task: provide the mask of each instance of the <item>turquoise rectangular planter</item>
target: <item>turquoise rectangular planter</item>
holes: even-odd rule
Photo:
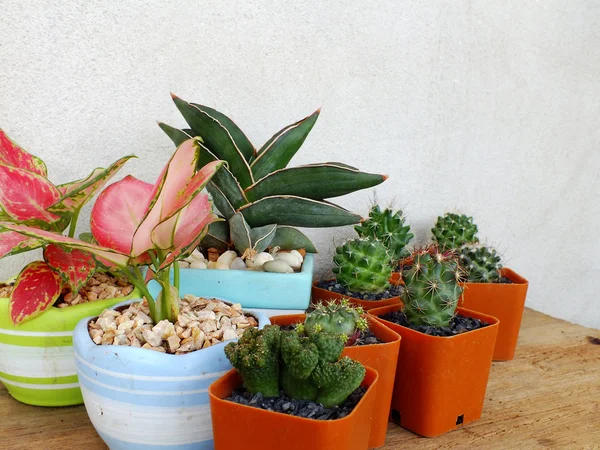
[[[184,268],[180,269],[180,291],[198,296],[220,298],[235,303],[239,303],[245,308],[253,308],[287,310],[305,310],[309,305],[311,291],[314,260],[313,254],[307,254],[304,260],[301,272],[290,274],[271,273],[245,270],[196,269]]]

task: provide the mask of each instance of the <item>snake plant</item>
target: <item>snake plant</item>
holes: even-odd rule
[[[316,252],[314,245],[306,236],[294,227],[334,227],[355,224],[361,221],[360,216],[325,200],[381,184],[387,176],[361,172],[356,168],[337,162],[329,162],[290,167],[286,166],[300,148],[318,118],[320,110],[305,118],[278,131],[257,151],[239,127],[226,115],[209,107],[185,101],[172,94],[175,103],[190,128],[179,129],[159,122],[161,128],[177,146],[190,137],[200,137],[204,158],[198,162],[198,169],[215,160],[224,160],[226,164],[207,185],[207,189],[220,213],[226,220],[211,224],[207,235],[201,243],[202,247],[215,247],[223,250],[233,247],[244,257],[249,257],[272,246],[288,249],[304,248],[308,252]]]

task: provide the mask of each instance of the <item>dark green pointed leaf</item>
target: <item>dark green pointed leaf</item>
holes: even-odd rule
[[[250,233],[252,242],[252,248],[258,253],[262,252],[270,246],[272,241],[275,236],[277,225],[275,224],[271,224],[251,229]]]
[[[228,117],[224,114],[212,108],[202,105],[194,103],[190,104],[195,106],[220,122],[227,130],[235,143],[246,160],[250,161],[255,152],[254,147],[246,136],[238,126]]]
[[[261,199],[244,206],[240,209],[249,225],[253,228],[273,223],[303,227],[331,227],[355,224],[361,220],[360,216],[331,203],[292,196],[273,196]]]
[[[173,95],[174,102],[195,134],[201,137],[206,147],[221,160],[225,160],[229,165],[229,169],[236,178],[241,186],[245,188],[253,183],[253,179],[250,167],[241,151],[236,144],[226,127],[221,124],[218,120],[199,108]]]
[[[255,183],[246,190],[246,196],[251,202],[268,196],[279,195],[290,195],[318,200],[345,195],[358,190],[372,187],[384,181],[386,176],[366,173],[353,169],[349,169],[336,163],[324,163],[283,169],[273,172]]]
[[[171,126],[161,122],[157,123],[161,129],[166,133],[168,137],[172,140],[176,147],[179,147],[185,140],[189,139],[193,136],[185,131]]]
[[[235,210],[222,190],[211,180],[206,187],[207,190],[211,196],[214,204],[217,208],[220,213],[228,220],[235,214]]]
[[[207,233],[201,242],[201,246],[204,248],[216,248],[222,251],[227,251],[230,247],[230,234],[229,223],[226,221],[217,221],[219,222],[214,222],[209,225]]]
[[[256,158],[252,163],[252,172],[256,180],[257,180],[277,170],[285,168],[289,162],[299,149],[314,125],[318,117],[320,110],[318,110],[310,116],[302,120],[284,128],[274,135],[259,151]]]
[[[238,212],[239,213],[234,214],[229,221],[230,228],[230,232],[231,240],[238,251],[243,254],[247,248],[251,248],[252,243],[251,236],[251,231],[249,226],[245,220],[242,214]]]
[[[309,253],[318,253],[314,245],[307,236],[295,228],[288,226],[278,226],[274,237],[270,244],[272,246],[278,246],[284,250],[291,250],[304,248]]]

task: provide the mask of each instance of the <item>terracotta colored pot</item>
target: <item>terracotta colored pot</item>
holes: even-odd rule
[[[347,298],[350,302],[352,304],[363,307],[365,311],[375,308],[391,305],[401,304],[400,296],[396,296],[381,300],[363,300],[347,296],[318,287],[317,286],[317,282],[313,282],[311,294],[311,302],[314,303],[321,301],[325,302],[330,301],[340,301],[344,298]]]
[[[379,318],[377,319],[401,335],[402,339],[392,400],[392,419],[401,426],[423,436],[434,437],[457,428],[480,418],[482,411],[498,326],[498,319],[476,312],[459,308],[460,314],[482,320],[491,325],[476,330],[450,337],[438,337],[427,335]],[[380,316],[392,311],[400,310],[402,306],[396,305],[369,310],[369,315]]]
[[[464,291],[459,304],[465,308],[487,314],[497,318],[500,322],[493,360],[514,360],[515,351],[528,288],[528,281],[510,269],[504,267],[501,271],[501,275],[511,280],[513,284],[491,283],[464,283]]]
[[[377,372],[369,367],[362,385],[368,387],[366,393],[350,414],[342,419],[332,420],[321,420],[302,418],[239,404],[225,400],[234,390],[242,385],[242,379],[237,370],[232,369],[212,384],[209,388],[209,393],[215,449],[220,450],[242,449],[247,450],[305,450],[309,449],[330,450],[367,450],[371,420],[376,397]]]
[[[373,368],[379,375],[378,384],[369,442],[369,448],[382,447],[385,443],[390,412],[390,408],[400,344],[400,335],[371,317],[367,316],[370,328],[374,335],[385,343],[368,345],[346,347],[342,355],[347,356],[360,362],[364,365]],[[305,319],[305,314],[275,316],[270,318],[272,324],[277,324],[282,326],[303,323]]]

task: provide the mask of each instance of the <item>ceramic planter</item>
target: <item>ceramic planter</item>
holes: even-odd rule
[[[319,420],[302,418],[243,405],[224,400],[235,389],[242,385],[242,378],[234,368],[210,386],[209,390],[215,446],[215,450],[232,450],[236,449],[253,450],[305,450],[309,449],[330,450],[366,450],[368,446],[371,418],[376,397],[377,373],[369,367],[362,385],[368,387],[366,393],[350,414],[342,419],[332,420]]]
[[[318,287],[317,286],[318,282],[313,282],[311,293],[312,302],[316,303],[320,301],[326,302],[331,300],[340,302],[343,298],[347,298],[351,304],[362,307],[366,311],[375,308],[399,304],[401,303],[400,297],[396,296],[381,300],[363,300],[347,296]]]
[[[306,254],[302,267],[301,272],[290,274],[271,273],[247,270],[189,269],[185,268],[180,269],[180,292],[195,293],[191,290],[186,290],[185,287],[201,287],[203,297],[225,298],[234,303],[239,303],[245,308],[279,309],[284,310],[304,310],[309,306],[314,260],[312,254]]]
[[[427,335],[379,318],[377,319],[396,332],[402,337],[392,401],[392,419],[401,426],[423,436],[434,437],[457,428],[480,418],[482,411],[498,326],[498,319],[480,313],[459,308],[458,312],[463,315],[476,318],[490,324],[489,326],[450,337],[438,337]],[[397,305],[370,310],[369,315],[381,316],[389,312],[400,310],[402,306]]]
[[[80,304],[64,308],[52,307],[42,314],[17,326],[13,324],[8,314],[9,298],[0,298],[0,380],[15,399],[24,403],[37,406],[64,406],[81,404],[83,401],[73,359],[72,337],[75,326],[82,318],[100,314],[103,310],[130,298],[137,298],[139,295],[135,289],[129,296]]]
[[[493,283],[464,283],[464,290],[459,304],[465,308],[484,313],[497,318],[500,322],[493,360],[510,360],[514,358],[528,287],[528,281],[510,269],[504,267],[501,271],[501,275],[511,280],[513,284]]]
[[[384,445],[387,431],[393,389],[401,338],[398,334],[371,317],[367,317],[371,331],[383,343],[370,345],[346,347],[341,356],[347,356],[360,362],[364,365],[373,368],[378,374],[378,381],[369,442],[368,448],[377,448]],[[304,322],[306,315],[304,314],[271,317],[271,323],[284,326]]]
[[[172,355],[145,349],[120,346],[99,346],[93,343],[88,332],[89,317],[77,323],[73,339],[76,367],[87,412],[95,429],[111,450],[159,449],[163,450],[188,449],[200,450],[213,449],[212,431],[208,395],[208,386],[232,367],[224,354],[224,348],[230,341],[184,355]],[[260,328],[269,323],[268,319],[259,312],[251,312],[259,321]]]

